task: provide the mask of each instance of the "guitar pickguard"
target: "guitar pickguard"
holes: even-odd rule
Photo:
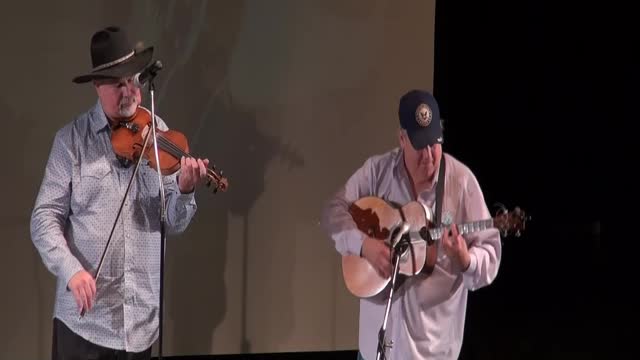
[[[349,211],[359,230],[370,237],[382,240],[388,240],[391,231],[385,227],[381,227],[379,217],[376,213],[373,208],[363,209],[354,203],[349,207]]]

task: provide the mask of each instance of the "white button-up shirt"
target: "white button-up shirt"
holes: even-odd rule
[[[387,324],[386,339],[394,344],[387,354],[387,359],[457,359],[460,353],[463,337],[468,292],[490,284],[497,276],[501,255],[500,235],[498,229],[486,229],[464,235],[470,254],[471,265],[464,273],[447,257],[438,240],[438,261],[432,273],[411,276],[395,291]],[[434,210],[436,184],[413,199],[410,180],[405,169],[402,151],[397,148],[386,153],[370,157],[349,179],[324,208],[322,224],[338,252],[343,255],[359,255],[365,235],[358,230],[348,211],[348,205],[365,196],[376,196],[399,205],[416,200]],[[445,183],[442,211],[443,222],[449,220],[458,224],[491,218],[478,182],[469,168],[449,154],[443,152],[443,158],[446,162]],[[385,290],[373,297],[360,299],[359,348],[365,359],[372,360],[376,358],[379,331],[383,321],[389,290]]]

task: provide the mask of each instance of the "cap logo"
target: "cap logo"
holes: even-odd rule
[[[432,119],[432,113],[431,109],[425,104],[423,103],[418,106],[418,107],[415,114],[417,123],[421,126],[425,127],[429,125]]]

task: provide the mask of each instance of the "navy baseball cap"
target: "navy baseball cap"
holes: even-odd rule
[[[443,143],[443,133],[439,109],[437,102],[433,95],[429,92],[421,90],[412,90],[400,97],[398,114],[401,127],[406,130],[410,141],[415,150],[419,150],[431,145]]]

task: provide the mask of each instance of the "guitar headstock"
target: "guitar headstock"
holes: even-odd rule
[[[503,204],[496,204],[499,208],[496,215],[493,219],[494,225],[500,232],[503,237],[513,235],[516,237],[520,237],[522,233],[525,230],[526,222],[532,218],[526,215],[525,211],[516,206],[513,210],[509,211]]]

